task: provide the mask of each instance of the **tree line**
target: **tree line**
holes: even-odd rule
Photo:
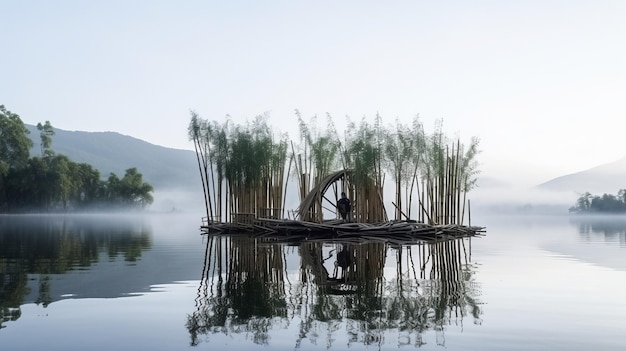
[[[620,189],[616,195],[606,193],[601,196],[593,195],[588,192],[586,192],[578,198],[574,206],[570,207],[569,212],[574,213],[626,213],[626,189]]]
[[[55,153],[51,148],[54,130],[49,121],[38,123],[37,128],[40,132],[41,145],[40,156],[31,157],[30,153],[33,143],[29,136],[30,132],[23,123],[20,116],[6,109],[4,105],[0,105],[0,212],[43,211],[95,209],[106,209],[115,207],[134,208],[143,208],[153,202],[153,186],[143,181],[143,175],[135,168],[128,168],[122,178],[111,172],[106,180],[101,176],[99,171],[89,164],[74,162],[64,155]]]

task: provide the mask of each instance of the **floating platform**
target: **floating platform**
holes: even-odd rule
[[[245,223],[209,223],[205,221],[201,227],[201,234],[206,235],[236,235],[253,236],[267,241],[291,243],[305,241],[327,241],[348,242],[381,241],[398,244],[423,243],[428,243],[468,237],[481,236],[485,235],[485,227],[457,225],[432,225],[410,221],[393,221],[382,223],[351,223],[339,219],[325,221],[321,223],[293,220],[286,220],[257,218]]]

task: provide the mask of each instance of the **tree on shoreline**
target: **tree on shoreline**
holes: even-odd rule
[[[575,205],[569,208],[569,213],[626,213],[626,189],[620,189],[616,195],[606,193],[601,196],[593,195],[588,192],[583,193],[577,200]]]
[[[24,125],[19,116],[6,109],[4,105],[0,105],[0,175],[6,175],[11,168],[18,168],[23,166],[27,163],[29,156],[29,150],[32,145],[32,141],[28,137],[29,132]]]
[[[45,124],[38,123],[36,128],[40,131],[41,147],[41,156],[46,157],[53,156],[55,152],[51,151],[52,137],[55,133],[53,128],[50,122],[46,120]]]
[[[28,136],[29,132],[18,115],[7,110],[0,104],[0,212],[43,211],[93,209],[113,209],[117,207],[130,208],[143,208],[153,202],[153,186],[142,181],[142,174],[135,168],[129,168],[121,180],[114,174],[106,181],[100,178],[100,172],[87,163],[76,163],[64,155],[54,153],[51,147],[54,130],[50,122],[38,123],[37,127],[41,134],[41,156],[30,157],[29,151],[33,144]],[[116,178],[119,182],[111,184]]]

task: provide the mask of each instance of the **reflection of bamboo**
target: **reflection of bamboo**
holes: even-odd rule
[[[324,265],[326,250],[330,249],[320,241],[304,243],[297,248],[300,255],[300,283],[295,291],[285,292],[286,267],[287,257],[283,246],[276,244],[265,244],[253,239],[233,236],[225,240],[214,237],[207,242],[207,251],[211,257],[205,259],[209,266],[205,270],[224,264],[226,281],[223,293],[218,292],[221,281],[211,281],[211,295],[187,323],[193,341],[199,334],[216,332],[237,333],[245,330],[256,343],[268,343],[268,332],[274,326],[278,326],[275,317],[281,316],[289,320],[297,317],[301,322],[296,347],[307,337],[314,343],[326,330],[327,346],[332,346],[336,329],[332,327],[344,322],[353,342],[358,341],[368,345],[381,343],[388,330],[396,329],[415,334],[418,341],[421,332],[430,329],[443,330],[443,326],[453,318],[464,317],[468,308],[476,319],[481,313],[473,295],[476,291],[469,275],[463,273],[462,240],[451,240],[411,246],[397,245],[397,281],[385,287],[384,268],[389,245],[381,242],[351,243],[343,246],[351,259],[344,284],[359,286],[349,297],[334,294],[329,287],[328,273]],[[416,269],[420,269],[420,278],[427,272],[431,279],[418,282]],[[244,289],[251,282],[259,282],[254,291]],[[254,306],[254,311],[244,311],[243,303]],[[411,266],[413,279],[402,272]],[[229,255],[225,260],[218,259],[222,252]]]
[[[301,281],[305,283],[312,281],[317,285],[323,285],[326,281],[329,275],[327,269],[324,267],[322,253],[322,242],[313,242],[305,244],[299,246],[299,251],[301,259],[300,274]]]
[[[383,283],[383,273],[387,250],[387,245],[379,242],[371,242],[373,243],[362,244],[357,247],[350,245],[350,249],[354,250],[353,271],[351,272],[348,278],[365,283],[364,289],[367,295],[373,295],[377,292],[381,291]]]
[[[428,275],[429,279],[442,282],[449,288],[450,284],[462,278],[461,270],[465,259],[465,264],[469,263],[468,256],[470,253],[465,249],[464,238],[452,240],[439,241],[427,244],[419,244],[417,251],[419,255],[418,259],[420,272],[420,278],[424,279]],[[418,274],[414,273],[415,277]]]
[[[227,286],[231,294],[243,298],[242,303],[250,303],[246,299],[252,297],[254,301],[267,304],[264,306],[237,306],[241,308],[248,308],[253,307],[257,310],[261,307],[278,315],[284,315],[284,264],[281,246],[275,245],[266,245],[260,246],[256,240],[247,238],[231,238],[229,266],[227,274]],[[243,290],[249,287],[260,287],[261,291],[254,291]],[[249,296],[250,292],[258,295]],[[263,300],[257,297],[263,295]]]
[[[233,237],[226,239],[215,237],[209,237],[205,251],[205,263],[196,301],[196,311],[189,319],[187,325],[192,337],[192,344],[196,344],[198,334],[208,330],[214,326],[224,327],[229,315],[233,315],[239,318],[247,318],[260,313],[261,317],[285,316],[287,312],[285,305],[284,275],[285,269],[284,258],[281,246],[277,245],[259,246],[253,238]],[[261,341],[267,338],[264,332],[254,334]],[[223,285],[222,272],[226,277],[226,283]],[[258,321],[262,324],[268,322]]]
[[[461,242],[460,240],[449,241],[430,244],[430,253],[433,258],[433,263],[430,275],[432,280],[436,283],[437,299],[441,302],[441,306],[445,306],[449,311],[450,314],[454,313],[456,317],[464,315],[467,293],[465,289],[464,277],[462,273]],[[439,308],[435,310],[437,323],[443,323],[444,313],[443,309]],[[474,305],[473,310],[478,309]]]
[[[460,244],[458,240],[448,240],[430,244],[429,247],[433,256],[433,266],[431,270],[431,279],[436,279],[444,281],[454,281],[458,276],[458,272],[460,265],[458,247]]]
[[[480,310],[474,297],[475,285],[468,281],[469,276],[462,274],[461,240],[452,241],[421,245],[416,248],[415,252],[423,253],[426,245],[428,246],[428,255],[419,257],[421,277],[427,269],[432,278],[419,284],[423,290],[423,295],[418,293],[417,298],[410,298],[404,295],[403,291],[410,295],[412,290],[399,287],[400,295],[395,302],[402,306],[388,305],[386,309],[400,312],[390,315],[390,319],[397,321],[396,327],[406,330],[416,329],[418,336],[421,331],[432,328],[443,332],[443,324],[448,323],[451,318],[464,317],[468,308],[474,318],[479,319]],[[413,321],[412,323],[404,324],[408,320]],[[408,281],[402,283],[411,285]]]

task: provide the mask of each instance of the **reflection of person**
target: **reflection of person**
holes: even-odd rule
[[[346,219],[351,210],[351,205],[350,200],[346,197],[346,193],[342,191],[341,196],[337,203],[337,208],[339,212],[339,213],[344,220]]]
[[[347,245],[343,244],[342,249],[342,250],[337,253],[337,258],[336,265],[340,267],[345,271],[349,265],[350,266],[352,264],[352,260],[348,251]]]
[[[341,251],[338,251],[336,257],[334,274],[334,278],[337,278],[338,274],[338,268],[342,268],[342,273],[341,277],[346,280],[347,276],[347,272],[349,268],[352,264],[352,258],[347,245],[343,243]]]

